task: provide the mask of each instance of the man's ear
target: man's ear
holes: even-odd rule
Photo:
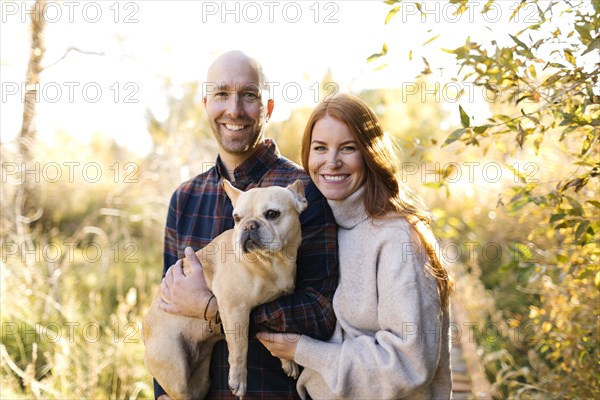
[[[239,195],[244,192],[234,187],[227,179],[223,179],[223,186],[225,191],[232,203],[233,207],[235,207],[237,200],[239,196]]]
[[[299,179],[293,183],[287,186],[286,188],[291,191],[294,197],[294,203],[296,210],[300,213],[306,209],[308,204],[305,196],[304,183]]]
[[[267,121],[271,118],[272,112],[274,108],[274,101],[273,99],[269,99],[267,103]]]

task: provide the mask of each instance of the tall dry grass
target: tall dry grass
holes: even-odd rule
[[[79,142],[63,134],[54,146],[36,143],[33,162],[27,164],[28,174],[15,173],[14,166],[22,167],[16,144],[2,144],[2,221],[0,273],[1,300],[0,399],[137,399],[153,397],[151,377],[144,366],[141,321],[157,288],[162,270],[162,234],[170,195],[186,174],[168,148],[160,154],[154,152],[144,159],[137,158],[98,136],[89,146]],[[214,153],[195,149],[191,169],[214,158]],[[103,176],[98,180],[90,167],[88,176],[82,173],[84,165],[92,163],[99,165]],[[61,167],[61,179],[48,167],[52,162]],[[75,165],[72,176],[68,176],[69,165]]]

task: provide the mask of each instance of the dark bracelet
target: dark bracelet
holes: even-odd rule
[[[208,301],[204,311],[204,320],[209,322],[209,328],[208,328],[210,333],[213,333],[212,325],[212,321],[208,320],[207,316],[207,312],[210,304],[211,302],[215,297],[215,296],[216,295],[212,294]],[[220,322],[220,316],[218,311],[217,309],[216,318],[216,324],[219,324]]]
[[[209,299],[206,305],[204,312],[204,320],[207,321],[208,321],[207,317],[207,313],[209,306],[211,302],[215,297],[215,296],[213,293],[212,295]]]

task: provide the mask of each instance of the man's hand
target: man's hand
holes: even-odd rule
[[[179,260],[169,268],[161,284],[161,300],[159,304],[160,309],[166,312],[194,318],[204,318],[204,310],[212,294],[209,290],[204,277],[201,264],[192,248],[188,246],[185,250],[186,259],[189,263],[191,268],[191,273],[186,276],[183,272],[183,261]],[[208,318],[213,318],[218,308],[215,300],[212,300],[207,315]]]
[[[257,337],[262,344],[269,350],[272,355],[285,360],[293,360],[295,356],[296,348],[301,335],[297,334],[285,333],[285,334],[265,332],[258,332]]]

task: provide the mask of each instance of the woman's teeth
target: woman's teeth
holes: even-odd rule
[[[348,176],[344,175],[334,175],[336,176],[328,175],[324,175],[324,180],[327,181],[338,182],[343,180]]]

